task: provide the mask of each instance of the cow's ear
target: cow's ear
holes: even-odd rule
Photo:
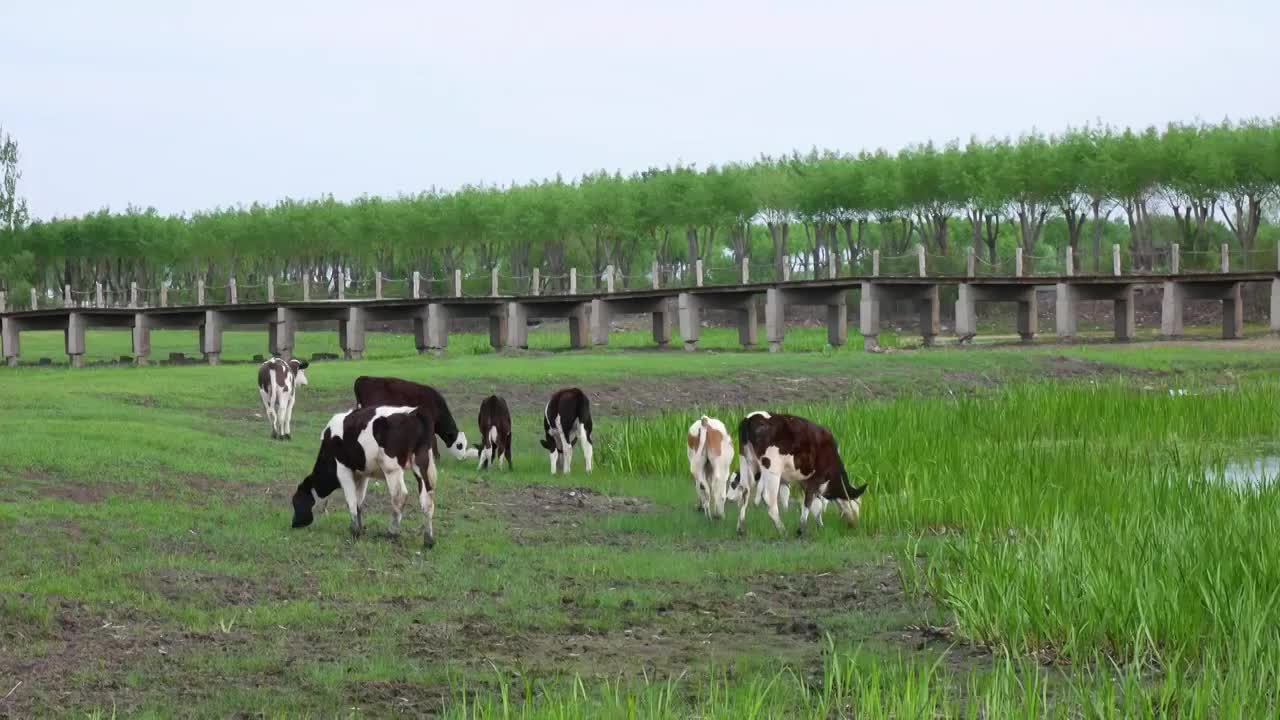
[[[855,500],[861,497],[865,492],[868,486],[869,485],[865,484],[861,486],[855,486],[851,488],[850,495],[850,499]]]

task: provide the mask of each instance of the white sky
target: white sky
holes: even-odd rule
[[[331,193],[341,199],[479,182],[504,183],[605,168],[629,171],[681,161],[708,164],[819,146],[852,151],[977,135],[1016,135],[1033,127],[1049,132],[1097,120],[1120,126],[1275,115],[1280,58],[1263,35],[1280,27],[1280,3],[1269,0],[1211,3],[1165,0],[815,2],[697,1],[477,2],[164,0],[0,0],[0,124],[21,143],[24,194],[35,216],[67,215],[134,204],[171,212]]]

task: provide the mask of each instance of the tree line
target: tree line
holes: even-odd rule
[[[1270,119],[1136,130],[1089,127],[1054,135],[1030,133],[1018,138],[916,145],[896,153],[819,151],[711,167],[675,166],[633,173],[595,172],[572,181],[559,178],[508,186],[474,185],[389,198],[363,197],[344,203],[328,197],[168,215],[138,208],[29,222],[16,192],[18,150],[10,137],[0,137],[4,187],[0,192],[0,283],[19,293],[26,287],[88,289],[97,280],[120,292],[132,282],[152,289],[163,283],[191,287],[199,276],[214,285],[233,275],[244,284],[270,277],[283,284],[308,277],[315,287],[331,286],[339,275],[359,284],[378,270],[392,277],[452,278],[454,270],[485,277],[497,267],[515,290],[524,290],[536,266],[551,287],[563,286],[569,267],[578,268],[588,283],[613,265],[623,287],[646,284],[655,261],[665,284],[686,276],[698,257],[711,271],[750,260],[754,277],[782,276],[785,263],[798,273],[867,272],[872,249],[887,259],[909,254],[917,243],[935,257],[930,265],[959,272],[969,246],[986,265],[999,266],[1020,246],[1027,261],[1061,265],[1064,247],[1072,248],[1076,272],[1108,269],[1112,242],[1124,245],[1131,270],[1156,270],[1174,242],[1189,256],[1215,253],[1223,242],[1247,257],[1275,247],[1275,227],[1266,216],[1280,196],[1280,123]]]

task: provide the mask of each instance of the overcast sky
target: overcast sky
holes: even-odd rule
[[[386,195],[479,182],[506,183],[603,168],[629,171],[681,161],[704,165],[817,146],[851,151],[970,136],[1016,135],[1033,127],[1049,132],[1097,120],[1131,126],[1278,114],[1280,57],[1265,35],[1280,27],[1280,3],[1159,0],[840,2],[667,1],[479,2],[348,1],[0,0],[0,124],[21,143],[22,191],[38,218],[136,205],[174,212],[290,197]]]

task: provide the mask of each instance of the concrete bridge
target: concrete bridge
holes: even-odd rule
[[[908,300],[918,307],[921,335],[928,346],[939,333],[939,292],[942,287],[957,286],[956,334],[963,343],[975,337],[977,303],[1012,303],[1017,307],[1017,332],[1027,342],[1037,335],[1037,289],[1052,289],[1056,294],[1056,334],[1065,339],[1075,335],[1079,301],[1098,300],[1114,302],[1116,339],[1123,341],[1134,337],[1134,291],[1140,287],[1161,287],[1163,294],[1161,332],[1166,337],[1180,337],[1185,300],[1221,300],[1223,338],[1240,338],[1243,326],[1242,287],[1248,283],[1271,283],[1271,330],[1280,330],[1280,271],[1132,275],[1094,275],[1014,277],[937,276],[923,277],[854,276],[824,279],[548,295],[374,299],[349,299],[158,307],[70,307],[11,311],[1,314],[3,354],[9,367],[18,365],[23,330],[62,330],[71,366],[83,365],[86,331],[91,328],[130,328],[135,362],[145,365],[149,361],[151,329],[197,329],[200,352],[211,365],[221,361],[223,330],[233,327],[261,327],[267,329],[267,351],[275,355],[291,356],[298,322],[335,322],[341,347],[349,360],[363,357],[368,322],[412,321],[416,347],[423,353],[447,348],[449,321],[454,318],[486,319],[493,348],[527,348],[529,319],[568,318],[570,348],[609,344],[610,318],[622,314],[650,314],[654,342],[661,347],[670,344],[677,321],[685,351],[697,349],[703,310],[712,309],[736,312],[740,343],[746,348],[758,344],[758,305],[764,300],[766,340],[771,351],[781,350],[785,335],[785,310],[793,306],[825,306],[829,343],[836,347],[847,342],[849,292],[859,291],[859,326],[867,350],[876,349],[883,303]]]

